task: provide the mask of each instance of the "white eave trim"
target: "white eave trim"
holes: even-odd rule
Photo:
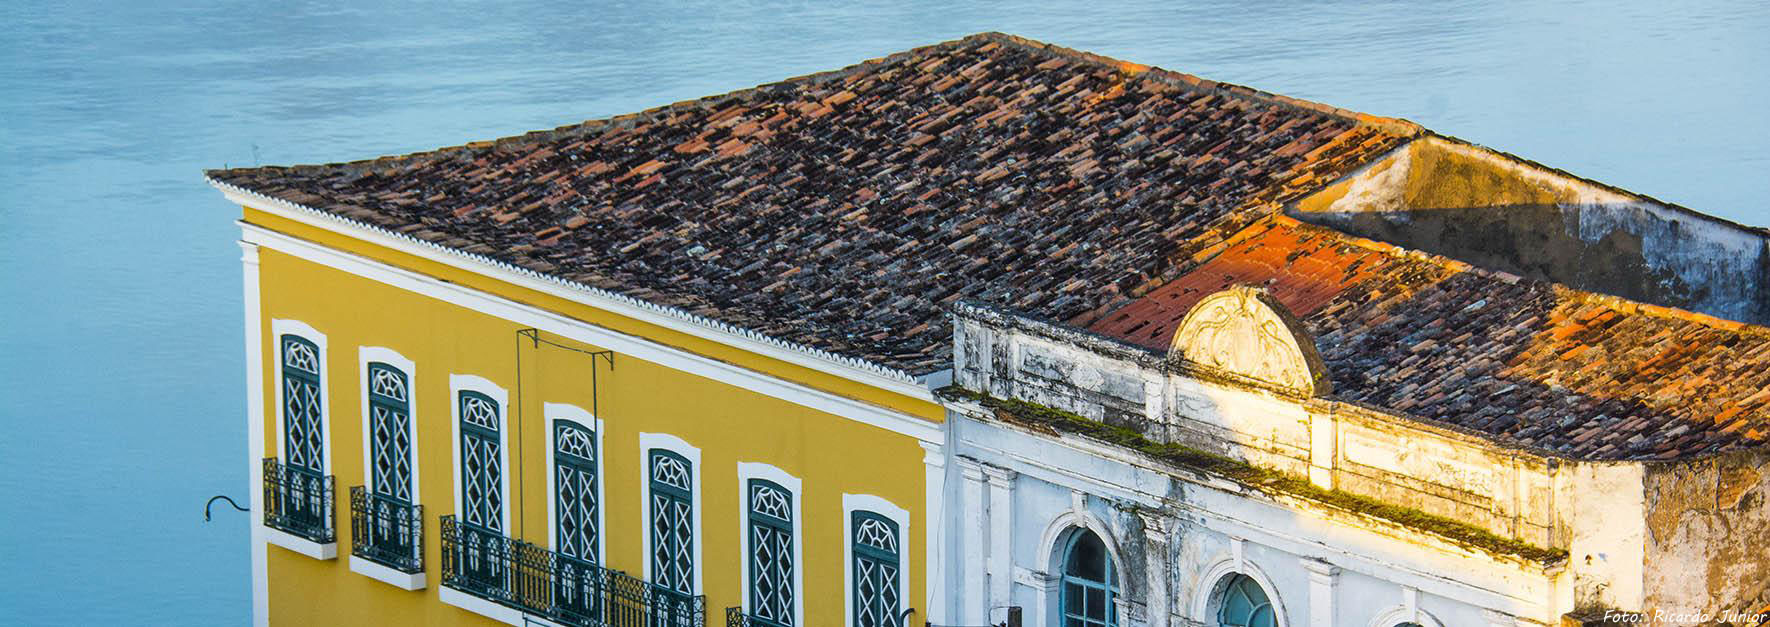
[[[932,403],[931,385],[905,371],[779,339],[699,315],[538,272],[483,256],[462,251],[303,205],[259,193],[206,176],[206,180],[230,201],[333,232],[345,233],[340,227],[350,227],[347,235],[419,257],[655,325],[789,363],[840,376],[847,379]]]
[[[945,441],[942,426],[899,410],[848,397],[650,340],[593,324],[456,283],[395,267],[374,259],[339,250],[253,224],[240,222],[243,240],[259,246],[491,316],[611,350],[672,369],[732,385],[778,399],[929,442]]]

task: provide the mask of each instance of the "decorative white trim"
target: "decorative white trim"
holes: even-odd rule
[[[1013,497],[1013,489],[1017,473],[1012,470],[984,463],[981,467],[986,479],[988,496],[987,524],[989,528],[986,564],[989,609],[986,615],[990,624],[996,624],[998,619],[995,612],[999,610],[1003,612],[1000,619],[1005,624],[1007,608],[1011,604],[1012,578]]]
[[[643,562],[642,573],[645,581],[652,582],[651,511],[651,497],[650,451],[657,449],[669,451],[682,456],[690,462],[691,479],[692,537],[694,569],[694,595],[703,594],[703,577],[706,564],[702,558],[705,544],[703,540],[702,523],[703,510],[702,501],[703,488],[701,450],[678,437],[670,434],[641,432],[639,436],[640,462],[640,505],[641,519],[644,524],[641,536]]]
[[[1063,549],[1071,530],[1084,528],[1095,533],[1105,546],[1112,562],[1119,597],[1124,598],[1131,590],[1127,573],[1126,562],[1114,536],[1105,522],[1086,509],[1063,512],[1053,518],[1042,533],[1039,546],[1047,560],[1042,565],[1047,573],[1062,573]]]
[[[790,363],[832,373],[854,381],[932,402],[931,388],[911,373],[856,358],[849,357],[772,337],[673,307],[663,306],[442,245],[209,178],[209,182],[231,202],[406,253],[642,321]]]
[[[269,543],[317,560],[331,560],[337,558],[337,541],[322,544],[274,528],[266,527],[260,524]]]
[[[1335,592],[1340,568],[1326,561],[1309,557],[1301,557],[1298,562],[1307,571],[1309,582],[1308,603],[1309,621],[1311,625],[1334,624],[1336,609],[1336,596]]]
[[[606,532],[605,471],[604,424],[602,420],[584,409],[572,404],[546,402],[542,404],[546,431],[545,472],[546,478],[547,522],[548,547],[557,552],[559,548],[557,534],[557,475],[555,471],[556,435],[556,421],[564,419],[594,429],[596,502],[597,510],[597,554],[599,563],[607,563]],[[645,528],[649,537],[649,520]]]
[[[265,420],[262,317],[260,291],[258,246],[242,240],[238,243],[241,249],[246,375],[246,404],[248,444],[248,474],[250,557],[252,576],[253,626],[268,627],[268,555],[266,529],[262,523],[264,516],[262,462],[264,455]]]
[[[804,563],[803,555],[805,551],[802,529],[805,514],[802,504],[803,489],[801,480],[770,464],[757,462],[739,462],[737,467],[739,500],[738,514],[741,557],[740,601],[745,613],[753,612],[750,602],[750,565],[752,552],[749,540],[749,511],[748,484],[751,479],[761,479],[776,483],[791,492],[793,515],[792,521],[794,608],[794,625],[804,627],[804,602],[805,590],[803,585]]]
[[[1369,623],[1369,627],[1396,627],[1400,624],[1410,622],[1418,624],[1424,627],[1444,627],[1443,623],[1430,614],[1404,602],[1402,605],[1391,606],[1380,611]]]
[[[940,424],[881,406],[835,394],[621,332],[575,320],[556,313],[392,266],[361,256],[350,254],[240,221],[247,240],[299,258],[478,312],[589,344],[686,373],[714,380],[924,441],[941,443],[945,436]],[[920,388],[923,394],[909,396],[933,402],[927,389]]]
[[[407,378],[407,399],[409,450],[409,461],[411,472],[410,500],[413,505],[421,504],[419,452],[420,448],[417,433],[419,418],[417,403],[418,384],[415,363],[392,349],[382,347],[360,346],[359,351],[359,368],[361,432],[363,463],[363,483],[367,491],[373,493],[373,479],[375,470],[372,448],[372,429],[369,396],[368,366],[372,362],[385,363],[400,370]]]
[[[307,323],[291,319],[272,319],[272,339],[273,344],[275,405],[277,457],[280,463],[288,463],[287,453],[284,449],[286,444],[285,409],[283,394],[283,358],[280,339],[283,335],[295,335],[315,344],[318,349],[322,441],[321,454],[323,475],[332,476],[332,464],[333,432],[330,421],[331,417],[330,394],[333,383],[329,378],[327,337]]]
[[[412,591],[424,589],[427,584],[426,572],[410,573],[403,572],[351,554],[349,561],[350,569],[354,572],[405,590]]]
[[[1211,608],[1220,592],[1220,586],[1229,575],[1240,574],[1250,577],[1261,587],[1273,607],[1277,627],[1288,627],[1290,623],[1279,589],[1258,565],[1245,559],[1238,537],[1231,554],[1219,557],[1197,580],[1199,587],[1194,593],[1189,610],[1191,619],[1202,624],[1213,624],[1216,619],[1211,613]]]
[[[497,404],[499,423],[501,513],[502,534],[513,538],[511,523],[510,477],[513,471],[508,462],[509,456],[510,418],[508,414],[508,397],[506,389],[481,376],[450,373],[450,420],[452,460],[452,492],[453,512],[458,522],[463,520],[463,500],[460,493],[463,482],[460,419],[460,393],[464,391],[474,391],[488,396]]]
[[[980,464],[971,458],[959,457],[955,460],[959,475],[961,508],[957,520],[959,527],[959,581],[956,587],[958,606],[955,611],[957,621],[966,625],[987,625],[989,611],[987,593],[985,526],[987,522],[984,485],[985,479]]]
[[[945,448],[939,443],[919,442],[924,451],[924,515],[926,523],[925,539],[924,574],[926,601],[923,610],[926,623],[945,624],[947,620],[947,595],[943,595],[947,567],[945,548],[946,539],[945,510],[946,459]]]
[[[844,565],[843,569],[844,625],[852,627],[854,616],[854,589],[853,570],[854,558],[852,518],[855,511],[870,512],[886,518],[898,525],[899,589],[900,604],[908,600],[910,563],[908,557],[909,548],[910,512],[879,496],[844,493],[842,499],[842,528]]]

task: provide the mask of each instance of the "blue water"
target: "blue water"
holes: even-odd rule
[[[899,3],[640,2],[459,4],[371,2],[42,3],[13,0],[0,9],[0,328],[0,623],[240,625],[250,613],[245,515],[224,508],[206,525],[199,507],[210,494],[247,497],[237,213],[199,178],[202,167],[349,160],[490,138],[626,112],[826,69],[982,30],[997,30],[1374,113],[1409,118],[1439,130],[1747,224],[1770,225],[1770,3],[1556,3],[1465,0],[1422,9],[1411,3],[1291,2],[1251,6],[1243,2]]]

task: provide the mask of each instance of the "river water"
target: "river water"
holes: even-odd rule
[[[996,30],[1381,115],[1410,118],[1434,129],[1747,224],[1770,225],[1770,2],[1554,2],[1126,2],[592,2],[40,2],[12,0],[0,10],[0,331],[0,624],[244,624],[250,613],[246,515],[224,507],[205,525],[200,506],[212,494],[247,498],[237,211],[200,179],[204,167],[338,161],[459,144],[627,112],[827,69],[979,31]]]

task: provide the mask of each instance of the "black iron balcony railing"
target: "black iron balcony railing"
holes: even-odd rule
[[[682,594],[595,564],[553,552],[542,547],[458,523],[454,515],[441,517],[443,585],[454,589],[563,624],[584,627],[705,627],[705,597]]]
[[[726,627],[757,627],[763,624],[743,612],[741,607],[726,607]]]
[[[352,554],[406,573],[420,573],[424,571],[422,532],[422,506],[403,502],[383,496],[369,493],[365,486],[353,486],[351,492]]]
[[[264,458],[263,463],[263,482],[264,524],[320,544],[335,543],[333,477],[317,473],[305,468],[280,464],[276,458]]]

